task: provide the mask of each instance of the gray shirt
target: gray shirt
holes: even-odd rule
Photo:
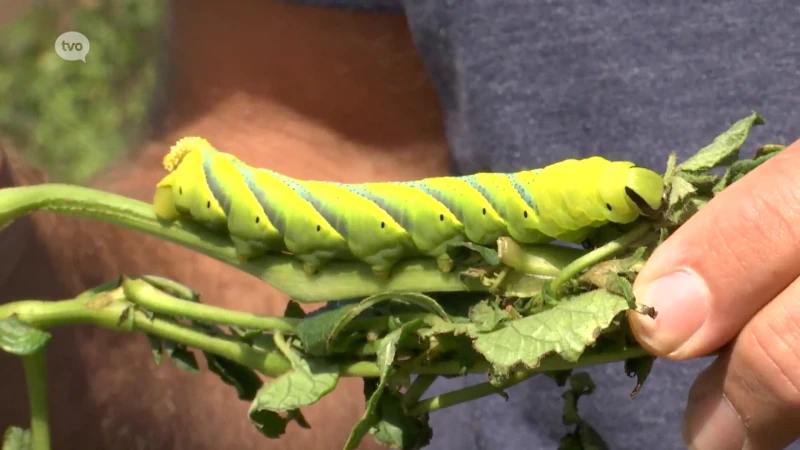
[[[516,171],[538,167],[566,158],[599,155],[612,159],[627,159],[662,172],[670,150],[683,159],[705,145],[735,121],[755,110],[765,117],[768,124],[754,129],[745,153],[766,142],[791,143],[800,135],[800,0],[673,1],[645,0],[536,1],[526,0],[304,0],[311,4],[404,12],[443,105],[455,172]],[[710,362],[706,359],[679,363],[658,360],[642,392],[633,401],[628,396],[636,381],[626,377],[621,363],[590,369],[599,390],[580,401],[581,414],[602,434],[612,449],[644,449],[661,450],[685,448],[681,438],[681,423],[687,393],[695,376]],[[554,449],[567,429],[561,424],[562,390],[546,377],[536,377],[509,390],[510,400],[491,397],[436,412],[430,417],[434,432],[431,449]],[[439,393],[487,380],[483,375],[439,381],[432,390]]]

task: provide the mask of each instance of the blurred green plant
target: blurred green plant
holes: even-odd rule
[[[3,95],[0,105],[0,133],[28,162],[44,169],[58,181],[81,183],[122,155],[138,140],[146,134],[157,79],[161,38],[160,27],[166,14],[167,3],[159,0],[98,0],[90,3],[71,0],[56,5],[41,0],[0,33],[0,91]],[[65,31],[78,31],[87,36],[92,46],[85,62],[62,60],[54,50],[55,39]]]

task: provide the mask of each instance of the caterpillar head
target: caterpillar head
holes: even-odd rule
[[[600,196],[605,204],[607,218],[611,221],[619,223],[630,223],[641,215],[648,215],[660,208],[664,190],[664,185],[662,177],[654,171],[645,168],[637,167],[631,162],[612,162],[603,172],[600,179]]]

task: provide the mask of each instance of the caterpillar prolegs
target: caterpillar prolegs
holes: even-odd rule
[[[170,173],[158,183],[153,208],[159,218],[169,221],[184,217],[229,234],[241,259],[255,258],[266,253],[287,252],[302,261],[306,273],[313,274],[332,260],[358,260],[369,264],[376,275],[385,279],[398,260],[418,256],[437,258],[441,270],[449,271],[453,265],[446,252],[449,244],[469,242],[481,245],[493,245],[499,237],[508,236],[521,243],[541,243],[557,240],[577,243],[585,241],[597,227],[611,222],[624,224],[660,207],[664,189],[663,179],[656,173],[627,161],[610,161],[596,156],[581,160],[569,159],[540,169],[511,173],[482,173],[459,177],[440,177],[408,182],[383,182],[352,184],[294,179],[266,169],[251,167],[231,154],[220,152],[203,138],[187,137],[178,141],[164,159],[164,166]]]

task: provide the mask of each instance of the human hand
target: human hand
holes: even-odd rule
[[[800,144],[799,140],[723,191],[656,250],[635,282],[634,292],[638,301],[656,308],[658,315],[655,320],[640,314],[630,314],[631,325],[640,343],[658,356],[678,360],[703,356],[722,348],[718,358],[697,379],[690,391],[684,422],[684,437],[690,448],[700,450],[755,449],[762,450],[785,448],[800,436]]]

